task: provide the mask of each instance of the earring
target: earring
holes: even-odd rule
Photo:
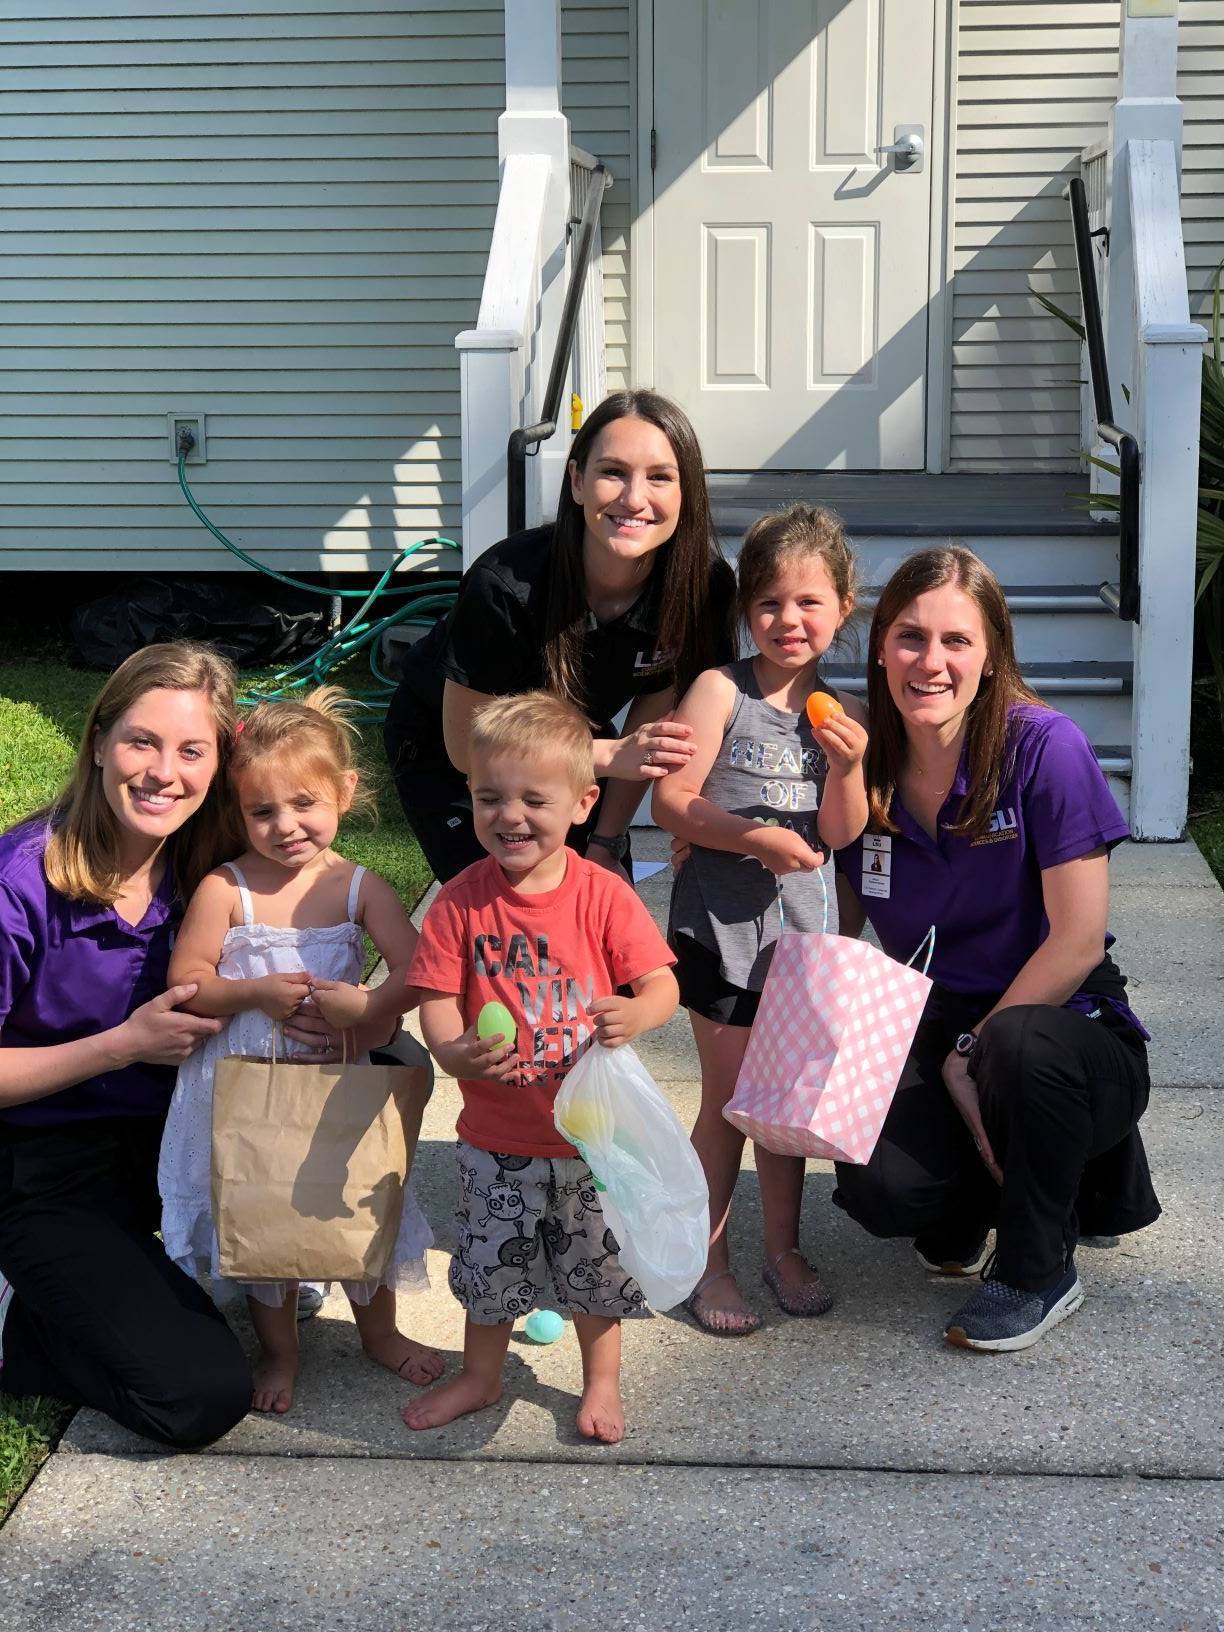
[[[101,768],[102,764],[101,758],[96,755],[93,762],[96,768]]]

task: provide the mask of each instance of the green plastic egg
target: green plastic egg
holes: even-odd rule
[[[500,1035],[509,1045],[516,1041],[517,1027],[513,1016],[505,1005],[497,1001],[490,1001],[483,1006],[478,1015],[476,1028],[478,1037],[482,1040],[488,1040]]]

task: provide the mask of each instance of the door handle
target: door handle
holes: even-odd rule
[[[887,154],[892,156],[893,166],[897,172],[915,173],[923,171],[925,152],[924,131],[921,125],[896,125],[894,129],[894,140],[890,145],[877,147],[876,154]]]

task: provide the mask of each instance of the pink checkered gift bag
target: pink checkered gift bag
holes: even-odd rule
[[[783,934],[777,943],[733,1096],[723,1113],[727,1120],[772,1152],[866,1164],[873,1152],[932,984],[925,972],[899,963],[865,941],[826,933]],[[935,942],[933,928],[915,954],[927,948],[926,968]]]

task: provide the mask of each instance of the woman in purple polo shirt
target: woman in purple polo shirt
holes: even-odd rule
[[[250,1408],[251,1374],[237,1341],[205,1293],[169,1261],[155,1235],[159,1218],[156,1173],[160,1132],[180,1061],[221,1024],[176,1009],[194,988],[165,989],[170,949],[185,899],[203,874],[229,854],[214,779],[236,723],[231,666],[209,650],[183,643],[151,646],[127,659],[107,682],[90,712],[72,780],[52,806],[0,836],[0,1294],[7,1293],[0,1332],[0,1387],[13,1394],[45,1394],[98,1408],[135,1431],[170,1446],[199,1446],[224,1434]]]
[[[1080,1234],[1121,1233],[1146,1226],[1160,1214],[1137,1128],[1149,1091],[1145,1030],[1125,1002],[1125,980],[1108,952],[1108,852],[1129,833],[1086,739],[1074,722],[1042,704],[1020,678],[1006,603],[996,578],[970,551],[927,550],[906,560],[882,592],[871,629],[868,659],[870,741],[865,766],[872,817],[862,838],[836,855],[844,929],[851,933],[866,914],[887,953],[905,962],[934,924],[933,990],[874,1156],[864,1168],[838,1163],[835,1201],[876,1236],[913,1236],[921,1264],[935,1275],[983,1274],[983,1284],[952,1318],[944,1335],[954,1345],[990,1351],[1026,1348],[1083,1302],[1073,1254]],[[997,1249],[987,1260],[987,1233],[994,1225]]]

